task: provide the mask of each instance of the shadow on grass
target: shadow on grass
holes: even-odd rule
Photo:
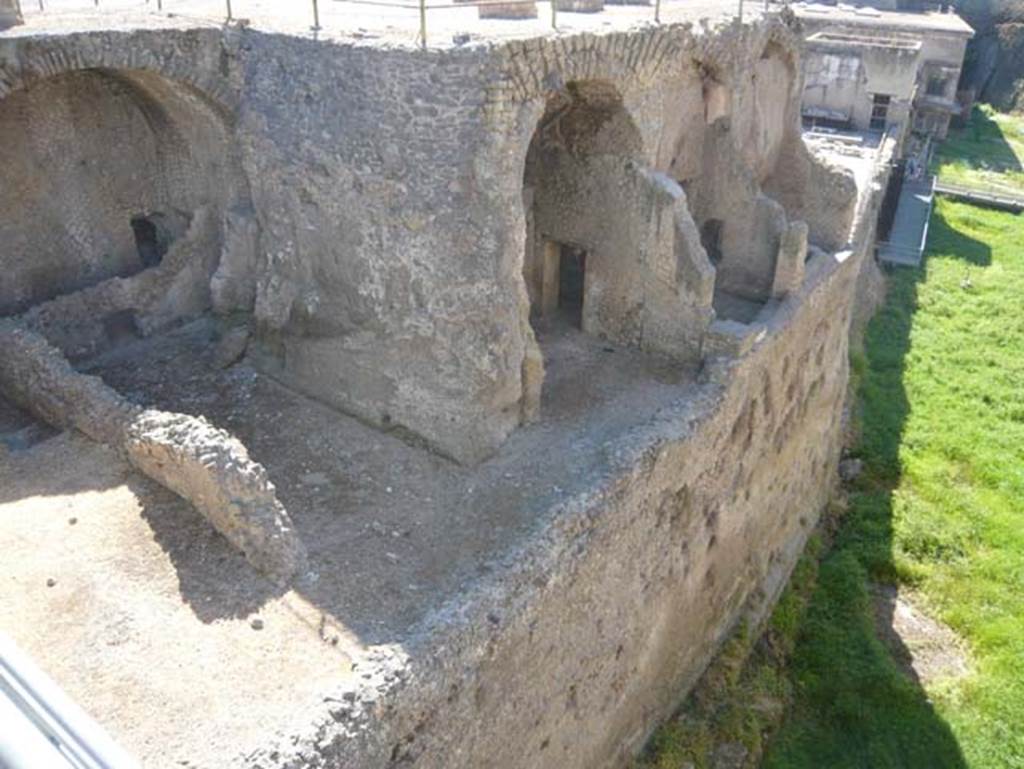
[[[937,152],[940,163],[961,161],[973,166],[987,165],[990,169],[1005,172],[1020,172],[1024,170],[1012,146],[1007,139],[999,123],[978,106],[974,106],[968,123],[964,127],[951,131]]]
[[[987,243],[980,241],[951,225],[939,209],[934,209],[929,223],[928,244],[928,252],[954,255],[968,265],[978,267],[988,267],[992,261],[992,249]],[[974,220],[970,216],[960,216],[960,223],[970,225]],[[980,221],[978,226],[984,226]]]
[[[928,257],[933,254],[955,255],[971,266],[984,267],[992,262],[989,246],[954,228],[937,209],[933,214],[925,261],[920,269],[898,269],[891,274],[886,302],[867,328],[864,357],[853,362],[861,383],[859,390],[860,441],[854,454],[864,460],[864,471],[850,490],[850,505],[829,553],[821,563],[817,586],[801,626],[791,665],[791,677],[795,685],[794,703],[782,728],[770,744],[763,765],[766,769],[825,767],[832,769],[966,769],[965,758],[950,728],[933,707],[923,687],[907,663],[912,655],[892,629],[894,605],[891,586],[899,582],[894,554],[894,493],[901,479],[900,449],[911,406],[903,380],[918,301],[918,285],[926,278]]]

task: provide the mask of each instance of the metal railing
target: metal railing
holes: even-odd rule
[[[985,204],[1020,209],[1024,209],[1024,190],[1003,185],[988,183],[975,183],[967,184],[944,181],[940,178],[936,183],[935,189],[937,193]]]
[[[428,39],[428,21],[436,12],[461,9],[498,7],[537,6],[536,0],[340,0],[340,4],[354,6],[368,6],[391,9],[401,12],[408,11],[410,20],[413,14],[418,14],[418,41],[425,49]],[[117,0],[80,0],[75,9],[69,9],[70,0],[14,0],[22,12],[45,14],[59,10],[83,10],[87,8],[103,10],[147,10],[162,14],[186,17],[195,14],[196,0],[139,0],[133,5]],[[203,18],[219,19],[226,23],[240,22],[247,9],[245,0],[210,0],[203,4]],[[663,7],[670,2],[678,9],[685,8],[692,0],[633,0],[636,6],[650,6],[650,19],[655,23],[662,23]],[[772,3],[780,7],[789,0],[731,0],[735,9],[735,17],[742,22],[746,8],[756,8],[768,14]],[[320,0],[306,0],[308,4],[309,29],[315,33],[323,29]],[[568,12],[558,8],[565,0],[548,0],[550,26],[552,30],[559,30],[559,14]],[[286,14],[294,21],[302,2],[290,6]],[[708,0],[693,0],[695,5],[712,6]],[[207,15],[206,7],[222,9]],[[501,17],[491,16],[488,21],[499,21]],[[715,8],[720,10],[727,2]]]
[[[0,765],[9,769],[139,769],[139,764],[115,743],[100,726],[77,705],[8,638],[0,632],[0,725]]]

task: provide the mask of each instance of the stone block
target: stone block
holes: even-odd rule
[[[789,224],[780,240],[771,295],[775,298],[781,298],[799,290],[803,281],[808,248],[808,225],[800,220]]]
[[[505,2],[478,6],[479,19],[532,19],[538,16],[537,5],[533,2]]]

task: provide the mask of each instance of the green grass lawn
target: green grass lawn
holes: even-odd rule
[[[996,112],[986,104],[974,107],[967,127],[960,129],[951,129],[948,138],[937,148],[933,162],[933,171],[944,181],[971,186],[995,186],[1018,192],[1024,192],[1024,117]]]
[[[803,619],[790,664],[794,698],[786,722],[769,745],[763,766],[769,769],[970,767],[974,769],[1024,769],[1024,217],[940,199],[934,212],[924,268],[894,272],[886,305],[869,327],[863,360],[854,361],[860,380],[860,419],[863,437],[857,450],[866,464],[832,548],[820,565],[817,585]],[[908,584],[928,612],[954,629],[969,646],[971,671],[965,678],[933,682],[926,691],[902,672],[875,633],[870,596],[871,582]]]

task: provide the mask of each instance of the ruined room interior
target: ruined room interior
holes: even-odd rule
[[[779,20],[764,20],[754,30],[670,28],[591,36],[578,54],[499,56],[482,46],[446,57],[329,45],[327,74],[281,88],[266,83],[303,69],[306,50],[268,35],[265,68],[222,29],[176,32],[204,73],[119,62],[110,42],[8,74],[0,91],[0,350],[0,502],[16,509],[11,562],[27,582],[77,587],[77,598],[61,597],[74,642],[96,650],[86,663],[100,680],[128,643],[136,660],[123,680],[142,680],[146,661],[163,669],[186,669],[201,648],[202,676],[252,703],[225,726],[201,718],[210,695],[189,674],[171,693],[144,691],[167,702],[167,724],[193,735],[207,759],[242,755],[302,706],[318,717],[318,751],[356,766],[451,750],[452,734],[436,738],[426,710],[492,710],[509,738],[527,729],[538,766],[558,764],[556,747],[587,765],[574,739],[633,750],[672,695],[622,678],[666,666],[676,681],[693,678],[761,579],[769,596],[799,551],[808,512],[829,474],[842,366],[844,306],[824,321],[805,299],[817,291],[840,297],[852,268],[832,256],[848,246],[858,192],[849,174],[810,154],[800,136],[795,38]],[[685,654],[669,651],[664,637],[614,637],[612,613],[593,635],[612,650],[595,675],[623,698],[622,715],[601,712],[588,736],[570,726],[585,706],[559,710],[557,736],[545,738],[515,679],[508,700],[447,682],[455,668],[486,678],[492,657],[522,676],[548,658],[518,659],[527,637],[565,638],[552,623],[511,620],[517,610],[549,618],[555,594],[602,595],[602,579],[634,586],[643,599],[608,612],[642,612],[668,600],[695,623],[656,629],[687,641]],[[464,109],[443,133],[381,109],[371,95],[397,84],[365,86],[347,67],[383,78],[393,60],[438,91],[414,82],[400,99],[411,110]],[[362,687],[348,702],[407,696],[409,705],[340,712],[328,688]],[[121,736],[152,759],[173,737],[148,726]],[[289,651],[289,665],[251,674],[266,639]],[[780,520],[754,520],[761,499],[797,500]],[[116,691],[76,690],[92,710],[117,710]],[[537,67],[544,76],[504,73],[508,103],[492,96],[498,67]],[[760,460],[791,457],[795,478],[779,480]],[[369,738],[343,731],[401,712]],[[50,604],[20,607],[42,634]],[[596,610],[583,600],[567,622],[589,623]],[[123,628],[92,621],[100,609],[123,618]],[[317,105],[333,97],[364,121]],[[409,198],[429,187],[430,204],[410,211]],[[33,553],[54,549],[61,577]],[[742,549],[762,540],[773,543],[747,558]],[[74,548],[53,544],[72,527]],[[572,683],[573,703],[593,696]],[[547,676],[561,683],[571,663]]]

